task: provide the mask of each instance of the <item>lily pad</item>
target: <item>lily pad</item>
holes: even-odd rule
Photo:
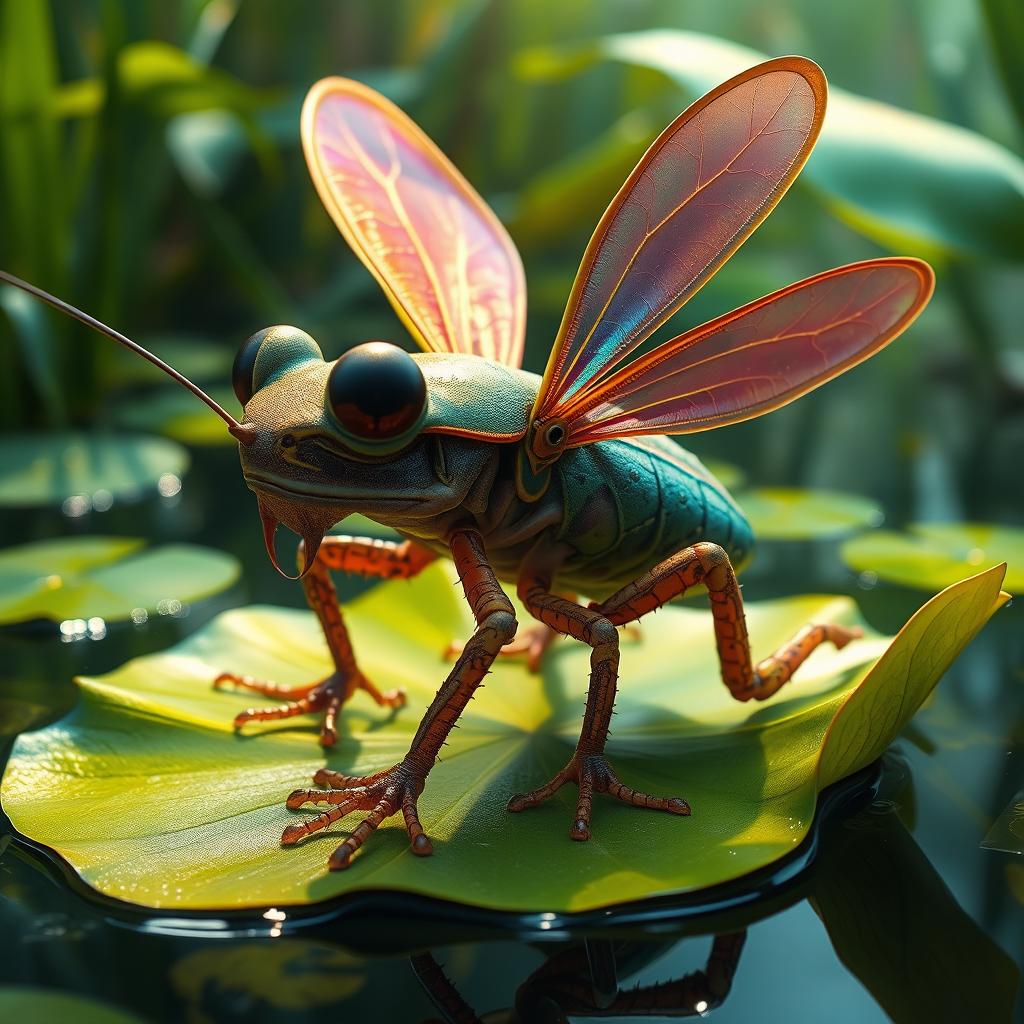
[[[162,438],[138,435],[71,433],[11,435],[0,438],[0,507],[26,507],[63,506],[69,516],[81,515],[93,508],[105,509],[118,499],[134,499],[152,491],[170,489],[172,479],[180,489],[180,479],[189,466],[189,454],[177,443]]]
[[[124,621],[140,609],[150,612],[177,608],[228,588],[238,577],[241,569],[236,559],[222,552],[192,545],[170,544],[143,551],[145,541],[133,538],[84,536],[29,543],[0,551],[0,624],[18,623],[41,618],[61,622],[80,620],[84,631],[89,620]]]
[[[929,589],[946,586],[981,567],[1004,561],[1008,564],[1004,588],[1015,594],[1024,594],[1024,530],[1007,526],[978,523],[917,523],[909,525],[907,533],[875,531],[848,541],[841,546],[841,556],[849,567],[859,573],[868,573],[884,581],[911,587]]]
[[[434,839],[434,857],[413,857],[399,818],[387,821],[346,872],[327,872],[327,856],[341,838],[337,829],[287,850],[279,846],[280,831],[294,819],[282,799],[326,763],[349,774],[388,768],[404,755],[420,716],[447,670],[441,654],[453,636],[468,636],[471,622],[450,564],[438,562],[415,579],[376,586],[345,609],[362,667],[381,686],[406,685],[410,705],[390,718],[361,696],[343,714],[344,739],[328,755],[316,745],[316,723],[277,723],[260,735],[233,736],[230,720],[252,701],[252,695],[214,692],[210,681],[224,668],[293,683],[321,676],[328,666],[324,642],[312,614],[256,606],[225,613],[173,650],[130,662],[106,677],[80,679],[81,702],[65,720],[17,740],[2,785],[3,807],[17,830],[60,854],[96,891],[143,906],[199,909],[296,906],[359,891],[402,891],[507,911],[576,911],[652,896],[692,891],[742,876],[787,854],[807,835],[822,784],[868,764],[1000,603],[1000,567],[964,581],[930,601],[892,642],[876,637],[815,652],[789,685],[767,704],[737,704],[720,684],[709,613],[675,606],[645,620],[642,641],[623,643],[622,688],[608,754],[630,786],[686,796],[694,808],[691,819],[655,814],[598,797],[590,843],[572,843],[567,834],[576,794],[567,787],[542,808],[512,817],[504,808],[510,794],[543,781],[567,761],[577,738],[589,664],[588,650],[567,640],[552,649],[539,678],[512,660],[498,664],[454,731],[420,801],[421,817]],[[856,607],[847,597],[802,596],[749,605],[749,625],[756,652],[770,652],[808,621],[859,622]],[[843,740],[833,755],[829,750],[830,727]]]
[[[227,430],[224,421],[183,388],[161,388],[152,394],[120,402],[114,412],[114,419],[118,424],[130,429],[152,431],[185,444],[198,445],[238,445],[236,441]],[[237,406],[238,402],[230,388],[223,389],[211,388],[208,393],[227,410]]]
[[[788,540],[827,539],[840,537],[865,528],[878,526],[884,518],[881,508],[868,499],[857,495],[834,491],[788,488],[763,488],[743,492],[738,499],[758,538],[768,540]],[[961,579],[965,574],[960,573],[955,579]]]

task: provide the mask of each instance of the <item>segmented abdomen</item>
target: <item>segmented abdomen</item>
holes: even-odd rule
[[[558,538],[576,550],[559,575],[560,584],[597,599],[627,583],[673,553],[695,542],[711,542],[723,546],[736,566],[748,559],[754,540],[750,525],[729,495],[697,458],[666,437],[642,437],[594,444],[569,451],[560,459],[557,484],[563,488],[564,517]]]

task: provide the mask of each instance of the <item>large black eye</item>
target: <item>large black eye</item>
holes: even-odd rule
[[[266,338],[275,328],[266,328],[250,336],[241,346],[235,358],[232,369],[232,388],[243,407],[248,403],[254,393],[253,380],[253,374],[257,353]]]
[[[357,346],[341,356],[330,371],[327,387],[327,402],[338,423],[353,436],[367,440],[386,440],[405,433],[420,419],[426,402],[426,385],[421,371],[411,356],[396,346],[383,342],[371,342]]]

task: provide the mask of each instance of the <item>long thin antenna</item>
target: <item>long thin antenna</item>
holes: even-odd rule
[[[56,309],[115,341],[139,355],[157,367],[201,400],[228,424],[229,432],[243,443],[252,443],[254,432],[251,426],[240,422],[195,384],[164,361],[124,335],[61,299],[7,272],[0,270],[0,281],[21,289]]]

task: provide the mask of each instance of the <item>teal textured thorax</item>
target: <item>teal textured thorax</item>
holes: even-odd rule
[[[429,403],[422,431],[427,432],[450,433],[503,441],[516,441],[525,435],[529,416],[541,382],[540,376],[471,355],[440,353],[417,353],[413,355],[427,382]]]

